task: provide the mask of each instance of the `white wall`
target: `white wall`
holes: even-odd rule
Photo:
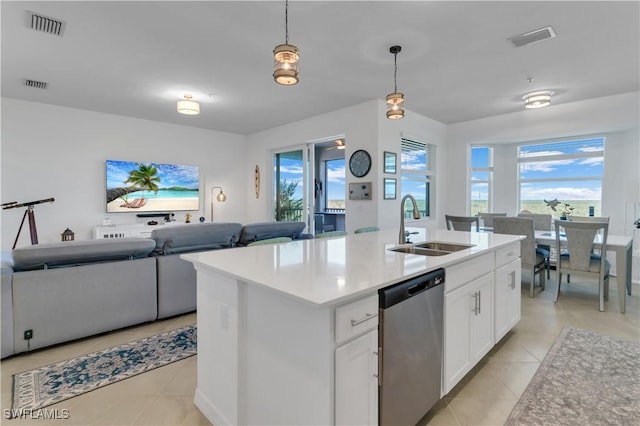
[[[257,163],[262,171],[262,185],[260,198],[256,199],[254,193],[247,193],[248,221],[272,220],[271,201],[273,196],[271,191],[272,179],[272,153],[274,149],[294,146],[338,136],[344,136],[346,143],[344,154],[347,161],[346,184],[357,182],[372,182],[372,200],[351,201],[346,196],[346,231],[353,232],[356,228],[369,226],[394,227],[399,225],[400,197],[395,200],[383,200],[383,152],[390,151],[398,153],[398,174],[385,176],[399,179],[400,137],[409,135],[425,142],[437,144],[442,148],[446,132],[446,125],[407,111],[405,119],[393,121],[386,119],[385,103],[379,99],[289,124],[248,136],[249,146],[246,169],[253,170]],[[359,149],[366,149],[372,157],[371,171],[364,178],[356,178],[348,172],[348,161],[352,153]],[[445,186],[445,179],[439,179],[438,186]],[[443,159],[447,150],[441,149]]]
[[[35,216],[40,243],[60,241],[60,234],[69,226],[76,234],[76,239],[93,239],[93,227],[101,224],[105,214],[105,160],[110,159],[193,165],[199,166],[202,191],[204,195],[199,212],[193,212],[193,221],[204,215],[209,220],[211,186],[222,186],[228,197],[226,202],[214,204],[215,221],[245,221],[247,185],[243,158],[246,154],[246,140],[245,136],[56,106],[6,98],[2,98],[1,161],[1,199],[3,203],[11,201],[25,202],[54,197],[55,202],[35,206]],[[2,250],[9,250],[17,233],[19,224],[25,209],[18,208],[1,211]],[[108,214],[113,223],[144,223],[150,219],[137,218],[134,213]],[[26,223],[17,246],[30,245],[29,229]],[[184,221],[184,213],[176,213],[176,220]]]
[[[469,214],[468,166],[462,171],[461,163],[468,164],[468,148],[470,144],[510,144],[526,141],[548,140],[575,136],[598,135],[606,137],[606,147],[602,194],[602,214],[611,217],[610,234],[623,234],[625,230],[624,215],[626,202],[637,201],[640,193],[640,167],[638,160],[640,153],[640,140],[638,130],[640,115],[640,92],[634,92],[566,104],[556,105],[537,110],[524,110],[520,112],[455,124],[448,126],[447,195],[445,202],[448,210],[455,214]],[[494,211],[506,211],[510,214],[517,213],[517,176],[513,158],[516,148],[512,146],[497,150],[495,181],[496,179]]]

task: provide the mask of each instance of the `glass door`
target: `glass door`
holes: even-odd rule
[[[277,151],[273,153],[274,176],[274,221],[304,221],[307,225],[306,233],[314,228],[314,217],[310,213],[314,208],[311,182],[313,174],[312,166],[313,162],[313,151],[308,144],[284,151]]]

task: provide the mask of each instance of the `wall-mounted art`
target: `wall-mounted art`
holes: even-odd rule
[[[396,199],[396,179],[394,178],[385,178],[383,179],[384,187],[384,199],[390,199],[388,200]]]
[[[349,183],[349,200],[372,200],[371,190],[371,186],[372,188],[371,182],[359,182],[355,183]]]
[[[395,174],[397,170],[397,154],[392,152],[389,152],[385,151],[384,154],[384,173],[388,173]]]

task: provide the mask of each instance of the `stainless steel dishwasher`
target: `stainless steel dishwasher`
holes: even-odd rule
[[[439,269],[417,277],[379,290],[379,425],[414,425],[440,400],[443,342],[443,314],[445,269]]]

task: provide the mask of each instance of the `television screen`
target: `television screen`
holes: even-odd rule
[[[190,166],[171,164],[148,163],[112,160],[106,160],[106,209],[107,213],[124,212],[153,212],[192,211],[199,210],[199,171],[197,166]]]

